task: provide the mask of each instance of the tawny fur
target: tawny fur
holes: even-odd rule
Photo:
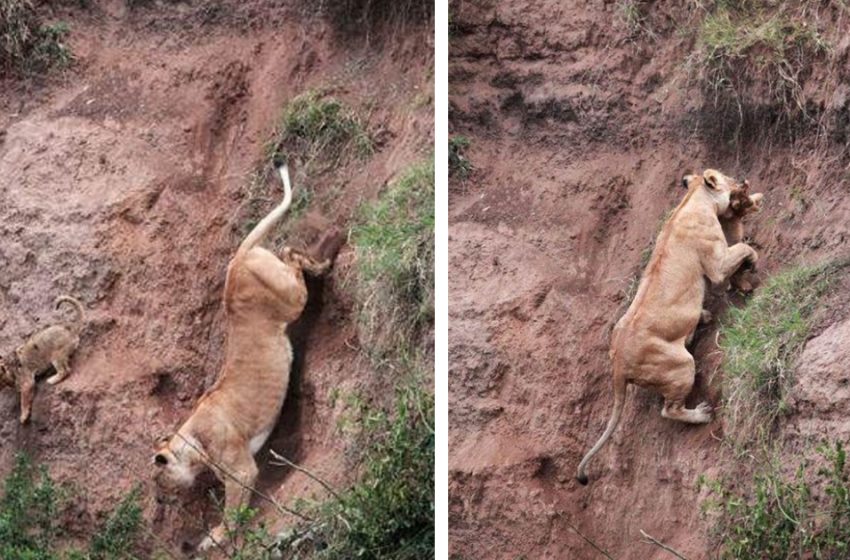
[[[216,383],[198,402],[189,418],[174,435],[163,443],[154,457],[157,470],[156,481],[161,491],[169,492],[179,487],[188,487],[202,470],[210,467],[225,487],[225,511],[247,504],[259,471],[253,456],[262,446],[276,424],[287,392],[293,356],[286,330],[287,325],[301,316],[307,300],[307,290],[301,269],[318,275],[330,267],[330,259],[319,262],[287,247],[280,259],[266,249],[257,246],[268,234],[289,207],[292,195],[287,172],[282,167],[280,172],[285,188],[284,201],[261,221],[242,243],[228,266],[224,295],[227,324],[227,339],[223,367]],[[226,540],[225,527],[222,522],[199,546],[203,550]]]
[[[743,241],[745,237],[743,222],[744,218],[751,214],[760,211],[763,198],[761,193],[749,195],[749,182],[745,181],[732,194],[728,210],[719,218],[728,245],[733,245]],[[755,279],[752,270],[742,267],[730,277],[730,287],[742,293],[750,293],[754,290]]]
[[[84,311],[81,302],[71,296],[60,296],[54,301],[57,310],[62,303],[67,303],[75,308],[74,320],[50,326],[30,336],[24,344],[16,348],[13,355],[0,361],[0,386],[14,386],[20,392],[21,404],[20,422],[25,423],[29,420],[36,387],[36,377],[52,368],[56,373],[46,380],[51,385],[63,381],[70,373],[70,358],[78,347],[84,319]]]
[[[686,350],[686,343],[693,334],[703,314],[706,277],[713,285],[721,285],[745,262],[756,263],[758,256],[754,249],[742,242],[728,247],[719,219],[728,209],[733,191],[738,188],[734,181],[717,171],[709,169],[700,176],[686,176],[688,193],[663,227],[632,304],[613,329],[610,353],[613,373],[614,408],[604,433],[583,459],[577,470],[577,479],[584,485],[588,480],[585,470],[589,461],[608,440],[616,427],[623,409],[627,386],[631,383],[658,391],[664,398],[662,417],[689,423],[706,423],[711,420],[710,407],[705,401],[693,409],[685,408],[685,401],[694,384],[695,368],[693,356]]]

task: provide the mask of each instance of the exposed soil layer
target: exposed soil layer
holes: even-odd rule
[[[573,480],[578,462],[603,431],[613,406],[608,348],[610,330],[625,308],[643,259],[665,215],[682,197],[681,176],[710,167],[751,182],[753,192],[765,192],[764,211],[746,221],[747,234],[759,252],[762,279],[787,266],[831,259],[850,252],[850,210],[845,139],[839,132],[846,107],[848,42],[838,32],[833,54],[846,70],[814,64],[803,94],[820,112],[820,124],[789,134],[751,129],[745,142],[731,143],[727,127],[714,126],[711,103],[688,61],[703,12],[694,2],[637,2],[643,12],[642,29],[629,29],[619,2],[561,2],[554,0],[464,0],[452,4],[450,47],[450,132],[470,139],[467,155],[474,168],[468,179],[454,177],[450,187],[450,549],[457,558],[601,558],[570,524],[617,559],[668,559],[667,553],[641,541],[640,529],[696,560],[713,557],[711,522],[701,516],[697,478],[735,471],[722,449],[723,413],[707,426],[687,426],[661,418],[661,396],[631,386],[618,431],[591,463],[589,487]],[[796,403],[781,433],[794,466],[812,438],[848,438],[848,425],[841,412],[846,398],[848,308],[844,297],[826,298],[800,360]],[[698,330],[694,348],[698,371],[693,400],[720,404],[721,357],[715,341],[717,320]],[[746,303],[742,296],[714,289],[706,304],[718,318],[726,306]],[[828,8],[821,14],[828,29],[846,29],[847,16]]]
[[[360,206],[408,166],[430,156],[433,144],[432,29],[410,25],[401,33],[373,29],[370,39],[339,35],[289,2],[144,3],[132,10],[123,2],[92,2],[87,8],[43,8],[46,19],[68,21],[75,65],[36,84],[0,83],[0,269],[0,350],[5,356],[26,336],[60,318],[50,307],[56,295],[73,294],[85,303],[87,322],[69,379],[55,387],[39,384],[31,424],[17,425],[18,398],[11,389],[0,392],[0,474],[7,472],[17,451],[27,451],[60,481],[72,483],[80,491],[69,514],[70,539],[81,538],[136,483],[147,485],[152,474],[151,458],[156,437],[172,433],[187,417],[196,399],[214,382],[223,358],[224,317],[221,302],[226,264],[252,222],[276,205],[283,192],[271,176],[259,201],[248,188],[286,101],[314,87],[331,93],[363,116],[376,142],[376,153],[365,161],[355,160],[317,176],[294,169],[295,188],[313,191],[307,211],[286,221],[287,239],[274,239],[277,251],[285,242],[303,246],[332,224],[346,231]],[[359,352],[350,292],[353,252],[346,245],[327,279],[311,281],[308,309],[290,329],[297,360],[283,414],[269,446],[342,487],[352,475],[337,424],[343,405],[331,395],[368,386],[372,371]],[[159,508],[145,492],[145,518],[162,544],[176,552],[199,541],[205,528],[217,523],[219,508],[200,486],[171,508]],[[259,453],[261,488],[283,503],[322,494],[320,486],[295,470],[267,466],[268,450]],[[284,517],[272,525],[293,523]]]

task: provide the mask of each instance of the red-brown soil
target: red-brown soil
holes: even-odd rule
[[[410,26],[384,35],[374,29],[370,41],[338,34],[319,19],[306,16],[294,2],[267,1],[223,3],[149,3],[131,10],[121,1],[92,2],[88,8],[42,8],[46,21],[68,21],[75,65],[39,84],[4,81],[0,98],[0,352],[7,353],[28,334],[58,319],[50,304],[57,295],[69,292],[84,301],[88,318],[70,378],[56,387],[39,384],[31,425],[17,425],[17,396],[9,389],[0,393],[0,474],[7,472],[17,451],[27,451],[59,480],[78,488],[70,521],[70,538],[82,538],[133,485],[150,483],[151,455],[156,437],[171,433],[186,418],[196,400],[213,382],[221,365],[224,331],[221,297],[226,265],[249,224],[276,204],[283,190],[270,179],[268,198],[250,203],[248,186],[286,101],[311,88],[324,88],[365,117],[378,146],[375,155],[314,177],[295,172],[296,187],[314,190],[308,212],[287,223],[290,240],[307,242],[330,224],[346,230],[362,201],[374,198],[383,186],[409,165],[430,156],[433,144],[432,29]],[[354,254],[346,245],[328,279],[310,282],[310,301],[303,317],[290,328],[296,356],[290,392],[270,446],[336,484],[343,485],[351,476],[337,422],[343,406],[331,392],[357,390],[372,373],[358,350],[349,280]],[[157,508],[149,491],[144,493],[145,518],[159,539],[174,550],[199,541],[204,527],[217,523],[218,509],[200,486],[173,508]],[[283,503],[322,494],[317,484],[295,470],[268,466],[266,449],[257,456],[262,465],[260,487]],[[276,527],[294,522],[286,518],[272,522]]]
[[[603,431],[612,406],[608,349],[610,329],[625,309],[628,291],[665,213],[682,198],[681,176],[710,167],[752,182],[752,192],[765,192],[765,210],[747,221],[747,231],[759,253],[761,278],[792,264],[812,263],[846,254],[850,248],[850,209],[846,141],[849,42],[838,32],[833,68],[815,65],[804,89],[806,99],[821,109],[827,135],[805,132],[792,141],[763,131],[743,144],[731,145],[712,123],[712,106],[685,61],[693,50],[701,12],[694,2],[639,2],[653,34],[629,31],[616,1],[464,0],[452,4],[450,47],[450,131],[472,141],[467,155],[475,167],[469,179],[453,178],[450,188],[450,549],[457,559],[603,558],[568,525],[574,526],[617,559],[669,559],[667,552],[641,542],[640,529],[677,549],[691,560],[712,558],[711,523],[699,513],[707,492],[698,493],[696,478],[735,471],[720,446],[724,416],[701,428],[661,419],[661,396],[631,387],[619,429],[590,465],[591,485],[583,487],[573,479],[578,462]],[[846,341],[850,315],[845,298],[828,298],[801,358],[794,407],[782,437],[798,452],[808,437],[848,438],[846,370],[850,357]],[[720,364],[715,321],[697,332],[698,377],[693,399],[720,404]],[[707,304],[716,317],[728,303],[742,304],[742,298],[714,290]],[[838,10],[824,9],[822,16],[837,32],[848,23]],[[796,466],[799,456],[790,452],[787,459]]]

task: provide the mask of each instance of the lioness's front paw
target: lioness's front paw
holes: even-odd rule
[[[705,402],[701,402],[696,406],[695,411],[700,418],[701,421],[707,423],[711,421],[712,415],[712,408],[709,403]]]
[[[752,266],[754,268],[759,258],[758,254],[755,250],[751,248],[751,253],[747,260]]]
[[[223,544],[225,540],[226,528],[222,526],[218,526],[210,532],[198,546],[197,549],[200,552],[204,552]]]

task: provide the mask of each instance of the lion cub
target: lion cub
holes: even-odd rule
[[[65,379],[70,373],[70,358],[78,346],[84,318],[84,311],[81,302],[71,296],[60,296],[55,301],[55,309],[63,303],[68,303],[75,308],[75,316],[72,321],[50,326],[34,334],[22,345],[15,349],[11,356],[5,359],[0,358],[0,386],[16,386],[21,395],[21,408],[20,423],[26,423],[30,416],[35,390],[36,376],[47,371],[52,367],[56,373],[47,379],[48,384],[55,384]]]
[[[761,210],[763,194],[759,193],[749,195],[750,183],[745,179],[743,183],[731,194],[729,207],[726,213],[720,217],[720,223],[729,246],[742,242],[745,236],[744,234],[743,219],[747,216]],[[731,287],[745,294],[752,292],[754,288],[752,275],[753,267],[744,266],[733,274],[730,280]]]

